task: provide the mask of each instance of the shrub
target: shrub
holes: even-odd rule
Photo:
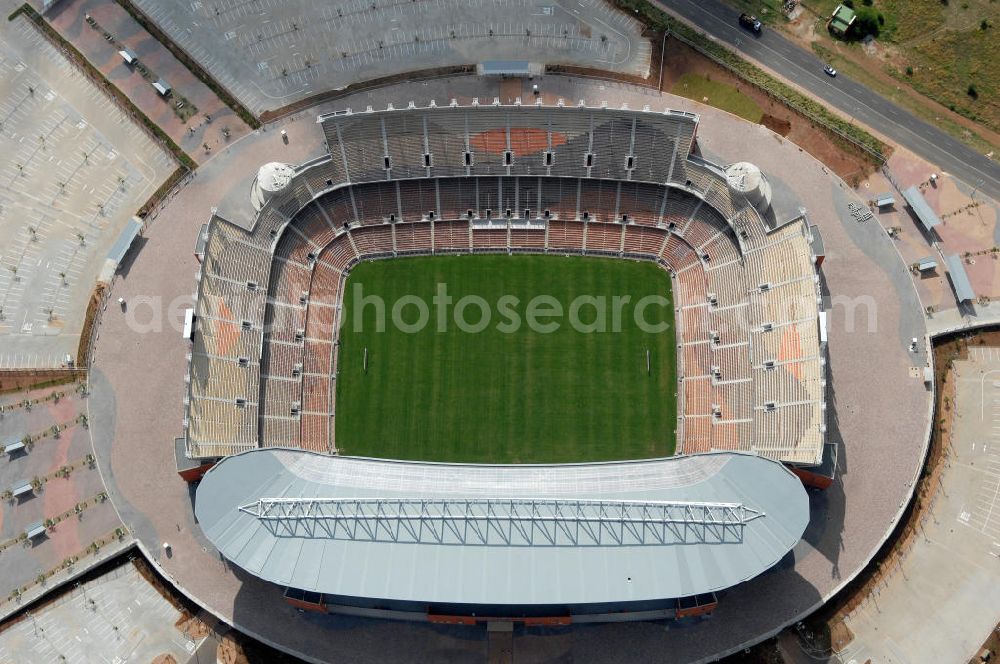
[[[907,76],[912,76],[913,74],[913,70],[912,66],[907,66],[905,71]]]
[[[967,95],[973,99],[978,99],[978,91],[975,84],[969,84],[967,91]]]

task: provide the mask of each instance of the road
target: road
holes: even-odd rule
[[[761,35],[756,36],[738,25],[739,11],[718,0],[652,0],[661,8],[696,25],[713,37],[735,48],[850,116],[855,120],[870,127],[940,168],[995,199],[1000,201],[1000,165],[937,128],[909,113],[873,91],[843,75],[832,78],[823,73],[823,61],[775,31],[765,27]]]

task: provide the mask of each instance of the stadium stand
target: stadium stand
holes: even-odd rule
[[[573,107],[455,105],[320,116],[329,154],[299,167],[289,186],[266,202],[247,230],[213,217],[198,292],[196,333],[192,350],[187,423],[187,453],[192,457],[217,457],[257,447],[288,445],[326,452],[335,451],[331,378],[336,372],[336,324],[345,277],[356,261],[416,254],[486,252],[545,252],[605,255],[654,261],[673,274],[678,323],[681,434],[678,451],[745,450],[796,465],[820,463],[825,433],[825,361],[818,334],[818,279],[807,226],[799,220],[771,231],[755,208],[729,190],[723,170],[691,154],[697,115]]]

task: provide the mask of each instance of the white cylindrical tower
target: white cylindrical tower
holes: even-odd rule
[[[757,166],[748,162],[740,162],[729,165],[725,170],[727,181],[730,189],[734,194],[745,197],[759,212],[763,213],[770,208],[772,192],[771,187],[765,176]]]
[[[255,210],[259,212],[270,198],[283,190],[288,186],[295,174],[294,168],[288,164],[277,162],[270,162],[261,166],[251,186],[250,199]]]

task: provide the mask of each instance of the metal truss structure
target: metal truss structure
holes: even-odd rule
[[[745,527],[752,520],[765,517],[763,513],[739,503],[681,502],[617,500],[461,498],[440,499],[343,498],[263,498],[255,502],[240,506],[239,510],[258,519],[277,537],[422,544],[451,544],[514,547],[523,546],[625,546],[741,543]]]

